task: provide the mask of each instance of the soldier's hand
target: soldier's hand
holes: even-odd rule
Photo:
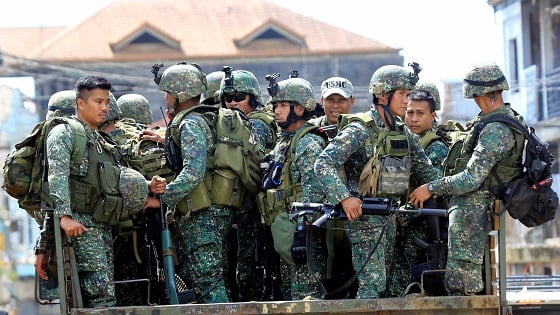
[[[166,179],[161,177],[157,175],[156,175],[154,176],[153,176],[151,181],[149,185],[150,189],[151,192],[157,194],[161,194],[165,192],[166,184]]]
[[[151,140],[161,144],[165,144],[165,139],[158,134],[152,130],[143,130],[140,134],[140,140]]]
[[[146,214],[145,213],[148,208],[159,208],[161,203],[161,202],[159,198],[152,197],[148,197],[146,201],[142,210],[142,214]]]
[[[88,231],[88,229],[79,222],[73,219],[70,216],[66,215],[60,218],[60,225],[61,227],[65,232],[67,236],[74,237],[80,236]]]
[[[46,271],[46,267],[48,262],[48,254],[44,253],[40,253],[36,255],[36,256],[34,265],[38,276],[42,279],[44,280],[48,280],[48,276]]]
[[[341,204],[346,215],[348,220],[351,221],[361,216],[362,214],[362,200],[358,198],[354,197],[348,197],[348,198],[341,200]]]
[[[428,184],[424,184],[417,188],[410,194],[409,199],[412,204],[414,204],[415,207],[419,208],[423,208],[423,202],[429,199],[432,195],[428,188]]]

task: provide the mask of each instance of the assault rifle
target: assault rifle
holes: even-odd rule
[[[400,213],[439,216],[447,216],[447,209],[433,209],[429,208],[413,209],[402,209],[400,206],[400,202],[396,202],[388,198],[377,198],[362,198],[362,215],[388,215]],[[319,203],[313,203],[293,202],[291,206],[291,213],[289,216],[290,219],[306,214],[310,214],[316,212],[325,212],[322,216],[312,223],[312,226],[319,227],[325,223],[328,219],[348,219],[340,204],[334,206],[329,204]]]

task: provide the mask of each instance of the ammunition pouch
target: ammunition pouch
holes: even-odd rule
[[[242,183],[239,177],[230,169],[217,169],[213,171],[212,187],[210,194],[210,198],[213,204],[231,207],[235,209],[239,209],[242,203],[247,191],[246,187]]]
[[[263,192],[259,192],[256,197],[257,206],[262,217],[264,218],[266,225],[271,226],[277,216],[282,213],[286,211],[287,208],[285,195],[283,189],[270,189]]]
[[[398,195],[399,196],[406,195],[409,187],[409,182],[411,171],[411,158],[408,156],[397,158],[390,156],[385,156],[380,159],[381,166],[378,183],[377,194],[384,196]]]
[[[204,177],[204,178],[193,190],[191,194],[182,199],[176,206],[176,210],[181,217],[186,216],[190,216],[191,213],[199,211],[205,209],[209,208],[212,204],[208,191],[207,187],[211,185],[212,180],[212,176],[207,172]]]

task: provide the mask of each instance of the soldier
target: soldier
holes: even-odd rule
[[[400,260],[400,266],[409,266],[392,271],[400,274],[397,278],[404,285],[413,281],[422,284],[422,272],[428,268],[426,257],[431,257],[433,261],[427,262],[432,265],[431,269],[445,269],[444,257],[439,257],[441,252],[444,256],[447,239],[447,219],[434,216],[405,216],[401,222],[401,236],[404,240],[396,244],[395,260]],[[437,115],[436,110],[440,110],[440,101],[438,89],[432,82],[419,81],[409,96],[405,122],[411,131],[420,136],[420,142],[426,154],[431,161],[433,166],[443,171],[443,162],[449,150],[448,145],[442,138],[438,130],[436,121]],[[443,274],[432,272],[424,275],[424,287],[425,291],[445,293],[441,290]],[[425,207],[447,209],[447,203],[444,198],[432,199],[429,204],[425,203]],[[414,243],[417,237],[433,247],[423,248]],[[411,180],[411,191],[421,184],[414,176]],[[430,284],[434,288],[427,288],[429,277],[438,279],[438,283]],[[427,250],[438,250],[438,255],[434,255]]]
[[[335,250],[329,254],[327,277],[327,282],[329,291],[338,290],[343,291],[327,298],[342,298],[348,296],[353,298],[357,282],[350,288],[350,292],[346,293],[347,290],[340,290],[341,286],[345,284],[348,280],[355,272],[352,265],[351,252],[349,241],[346,236],[343,222],[339,220],[329,220],[327,223],[327,242],[331,242],[334,245],[327,248]],[[321,102],[324,108],[325,115],[309,120],[309,122],[323,128],[331,140],[335,137],[338,129],[337,127],[338,117],[343,114],[348,114],[355,103],[354,90],[352,83],[348,79],[341,77],[330,77],[323,81],[321,85]]]
[[[286,170],[277,181],[282,183],[275,188],[283,191],[282,200],[268,201],[289,207],[292,202],[322,202],[324,197],[321,187],[314,174],[313,167],[316,157],[326,145],[327,136],[316,126],[305,122],[314,117],[316,105],[311,84],[306,80],[299,78],[289,78],[278,83],[277,90],[271,92],[270,102],[273,107],[276,121],[282,130],[282,134],[274,149],[270,154],[276,160],[284,161],[282,168]],[[321,284],[324,280],[326,265],[326,250],[323,244],[324,240],[323,231],[312,231],[311,248],[312,252],[302,256],[299,260],[293,259],[294,266],[287,259],[282,266],[282,275],[285,289],[284,300],[298,300],[306,298],[319,299],[323,297],[324,291]],[[305,243],[308,234],[306,229],[311,229],[312,217],[303,216],[298,218],[298,223],[306,227],[301,231],[304,237],[300,238]],[[287,213],[287,208],[276,210]],[[268,176],[272,176],[274,170],[269,170]],[[297,244],[299,248],[306,247],[305,244]],[[308,261],[312,261],[312,265],[308,266]],[[278,241],[273,232],[276,244]],[[315,214],[315,218],[322,214]],[[313,258],[307,260],[308,255]],[[278,155],[282,155],[280,160]]]
[[[206,89],[206,79],[204,73],[195,65],[179,64],[167,68],[163,73],[158,87],[166,93],[165,97],[169,113],[173,118],[172,124],[178,124],[180,143],[176,143],[167,137],[166,143],[171,160],[177,160],[176,165],[182,164],[175,179],[167,185],[165,193],[161,198],[170,209],[175,209],[176,213],[189,213],[178,218],[178,226],[186,245],[187,262],[181,267],[189,269],[182,274],[190,274],[194,287],[198,303],[218,303],[230,301],[224,284],[223,274],[224,258],[222,252],[225,229],[231,225],[232,207],[212,204],[208,194],[204,179],[212,176],[210,167],[207,163],[211,149],[216,145],[211,128],[206,120],[200,115],[190,111],[183,117],[179,114],[199,105],[201,96]],[[179,154],[173,153],[177,149]]]
[[[153,120],[153,117],[149,102],[145,97],[139,94],[124,94],[117,99],[117,104],[122,113],[122,117],[125,119],[131,119],[135,122],[140,124],[147,125],[151,124]]]
[[[51,95],[49,99],[48,106],[48,110],[46,115],[46,119],[49,119],[51,117],[69,117],[75,114],[76,94],[73,90],[63,90],[55,93]]]
[[[387,279],[386,268],[392,264],[389,249],[394,247],[395,223],[393,216],[362,216],[361,199],[356,197],[359,187],[362,195],[401,199],[408,189],[409,169],[420,178],[427,180],[439,177],[441,173],[431,169],[431,164],[421,147],[419,141],[393,113],[391,108],[401,108],[401,104],[406,102],[407,98],[417,79],[417,75],[400,66],[388,65],[380,68],[373,73],[369,90],[373,95],[374,103],[371,110],[362,114],[348,116],[349,121],[318,157],[315,163],[315,171],[331,204],[341,204],[349,220],[345,223],[352,245],[352,256],[355,270],[364,269],[358,274],[359,286],[357,298],[364,299],[382,297],[386,289]],[[356,172],[348,172],[346,183],[336,171],[343,166],[347,169],[364,170],[370,183],[369,177],[374,176],[371,166],[364,167],[369,159],[373,164],[376,156],[387,156],[396,159],[382,159],[378,163],[388,163],[392,160],[398,165],[392,168],[404,170],[402,175],[393,174],[389,183],[384,183],[380,180],[375,189],[366,185],[359,185],[360,177],[356,177]],[[402,152],[403,146],[409,147]],[[410,160],[406,157],[410,153]],[[371,245],[378,243],[377,247]]]
[[[410,201],[422,208],[425,201],[433,195],[438,196],[449,195],[449,248],[445,279],[447,292],[452,295],[462,295],[475,294],[484,290],[482,268],[486,238],[491,228],[491,218],[494,202],[498,198],[492,191],[492,170],[499,165],[520,165],[521,157],[516,154],[525,142],[523,136],[515,134],[508,125],[500,122],[491,122],[484,126],[474,144],[470,144],[468,136],[463,146],[474,145],[473,154],[461,154],[453,161],[455,168],[448,170],[446,164],[445,177],[420,186],[410,194]],[[508,83],[501,69],[493,62],[476,64],[466,73],[463,83],[463,93],[465,98],[473,99],[482,112],[468,126],[474,126],[478,120],[494,114],[504,114],[516,119],[509,103],[504,103],[502,92],[509,89]],[[497,172],[500,182],[506,184],[512,179]],[[465,152],[465,147],[453,146],[449,153],[450,157],[456,148]]]
[[[258,266],[263,261],[256,261],[263,258],[264,242],[260,225],[261,219],[255,201],[255,195],[248,194],[241,209],[235,214],[232,227],[238,249],[231,260],[233,266],[229,266],[229,279],[230,291],[235,291],[237,282],[239,294],[238,301],[255,301],[264,299],[264,274],[255,272],[255,270],[263,270],[264,266]],[[268,151],[273,150],[276,140],[276,135],[278,128],[272,113],[266,113],[260,101],[261,97],[260,85],[257,79],[251,72],[244,70],[235,70],[231,67],[225,66],[222,71],[223,77],[217,94],[220,98],[220,103],[227,108],[234,108],[242,111],[251,121],[254,133],[260,144]]]
[[[49,164],[48,179],[55,206],[54,219],[60,221],[60,225],[67,236],[71,237],[70,242],[76,253],[76,263],[85,307],[115,306],[115,298],[114,285],[110,283],[113,279],[113,261],[111,227],[115,213],[122,211],[123,198],[118,192],[118,181],[109,179],[121,175],[120,159],[113,145],[99,134],[98,127],[105,121],[109,108],[111,84],[103,78],[89,76],[80,78],[76,83],[77,119],[81,122],[90,141],[82,161],[78,168],[71,168],[70,158],[73,146],[73,132],[67,124],[59,124],[50,131],[47,137],[46,153]],[[152,180],[149,186],[152,192],[162,192],[166,181]],[[86,196],[81,189],[94,189],[99,193]],[[108,179],[102,182],[100,178]],[[99,168],[102,163],[105,167]],[[109,217],[103,216],[110,213]],[[124,203],[130,202],[124,199]]]

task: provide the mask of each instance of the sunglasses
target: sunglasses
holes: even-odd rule
[[[239,93],[231,94],[226,94],[224,97],[225,102],[229,102],[228,103],[233,101],[238,102],[244,101],[248,93],[242,92],[237,92]]]

